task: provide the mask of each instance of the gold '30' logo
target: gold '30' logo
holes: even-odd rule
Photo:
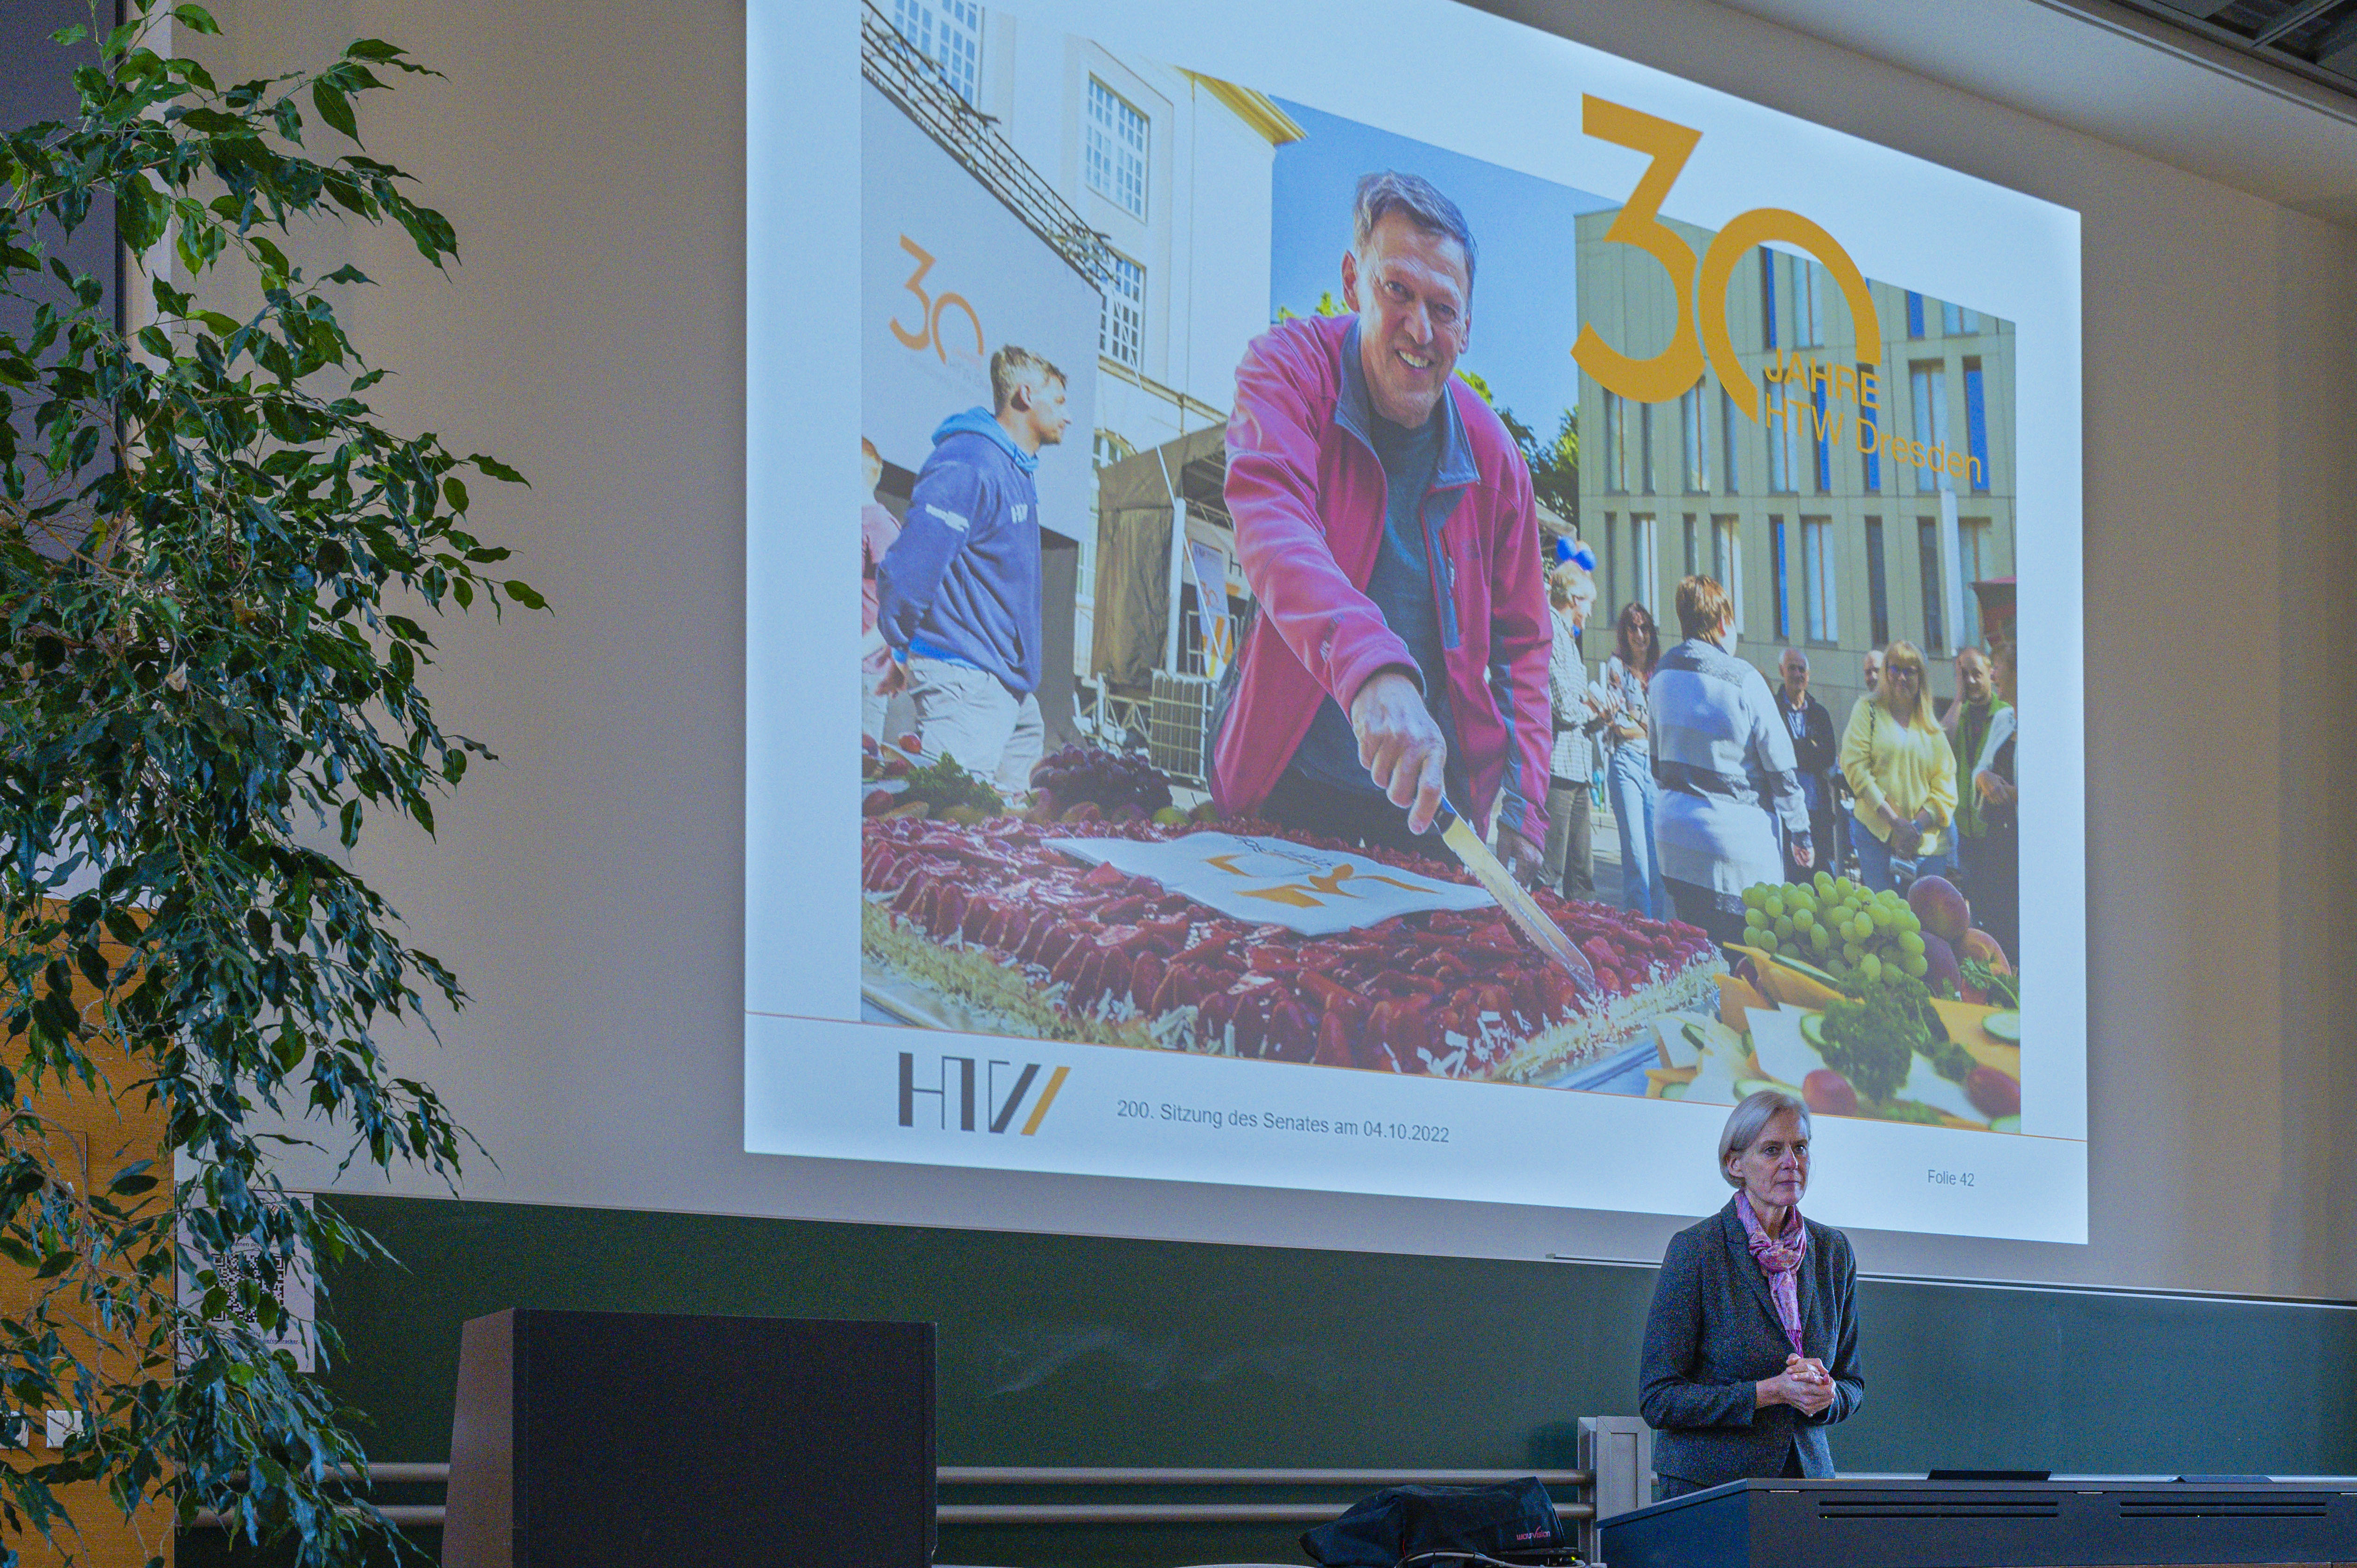
[[[1860,362],[1879,364],[1881,349],[1878,317],[1867,282],[1842,246],[1822,226],[1790,209],[1761,208],[1738,213],[1719,231],[1699,261],[1687,242],[1659,220],[1661,205],[1701,138],[1701,132],[1590,95],[1583,95],[1583,132],[1648,155],[1652,160],[1603,238],[1641,249],[1660,262],[1673,281],[1677,308],[1676,329],[1667,349],[1642,361],[1623,355],[1584,323],[1572,351],[1578,365],[1607,389],[1637,402],[1660,403],[1676,399],[1702,379],[1706,357],[1732,402],[1755,422],[1760,418],[1760,390],[1738,360],[1728,330],[1727,295],[1735,264],[1748,250],[1770,242],[1783,242],[1806,252],[1825,266],[1838,284],[1852,315]]]
[[[946,311],[954,310],[964,315],[974,342],[974,356],[978,360],[985,352],[985,333],[974,307],[960,294],[945,291],[937,295],[930,295],[922,284],[937,259],[904,233],[899,238],[899,246],[918,263],[902,286],[916,298],[917,325],[905,328],[896,317],[887,323],[898,340],[911,350],[931,347],[943,363],[948,363],[949,345],[942,331],[942,318]]]

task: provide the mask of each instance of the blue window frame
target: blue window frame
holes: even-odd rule
[[[934,66],[963,101],[978,107],[979,59],[983,28],[982,8],[974,0],[895,0],[893,23],[898,31]]]
[[[1985,493],[1991,489],[1991,466],[1989,458],[1987,423],[1985,402],[1983,367],[1978,360],[1966,360],[1964,367],[1964,381],[1969,452],[1972,462],[1968,481],[1971,491]]]
[[[1866,519],[1866,544],[1868,572],[1870,640],[1873,647],[1881,647],[1890,640],[1883,524],[1880,518]]]
[[[1831,441],[1827,421],[1828,395],[1826,380],[1817,378],[1813,384],[1813,395],[1815,421],[1815,453],[1814,468],[1815,489],[1820,493],[1830,493],[1832,487]]]
[[[1947,374],[1943,362],[1933,360],[1910,366],[1915,439],[1945,449],[1949,439]],[[1954,488],[1944,468],[1915,467],[1917,493],[1929,493]]]
[[[1908,334],[1910,338],[1920,338],[1925,336],[1925,312],[1922,295],[1913,291],[1909,291],[1906,295]]]
[[[1731,396],[1722,389],[1720,397],[1722,452],[1722,480],[1726,493],[1731,495],[1738,492],[1740,485],[1738,427]]]
[[[1774,254],[1763,245],[1760,251],[1761,289],[1760,294],[1763,328],[1763,349],[1775,349],[1779,348]]]
[[[1919,561],[1925,635],[1924,650],[1927,654],[1946,652],[1946,630],[1944,623],[1938,525],[1935,519],[1921,518],[1918,521]]]
[[[1864,489],[1869,492],[1878,492],[1881,488],[1881,471],[1879,458],[1879,401],[1869,399],[1861,393],[1858,401],[1857,416],[1860,427],[1860,445],[1862,448],[1871,446],[1877,449],[1862,451]],[[1873,368],[1861,362],[1859,368],[1861,388],[1865,384],[1864,374]],[[1880,383],[1878,374],[1876,382],[1878,391]],[[1878,643],[1888,639],[1878,639]]]
[[[1627,403],[1619,394],[1608,390],[1602,392],[1604,420],[1603,448],[1605,490],[1612,494],[1626,493],[1629,488],[1627,452]]]
[[[1774,609],[1778,639],[1787,640],[1792,637],[1790,568],[1784,519],[1771,516],[1770,520],[1771,537]]]
[[[1616,617],[1619,604],[1626,602],[1615,597],[1621,573],[1621,563],[1617,525],[1615,515],[1608,511],[1604,516],[1604,596]]]
[[[1093,76],[1089,82],[1084,163],[1088,185],[1141,220],[1146,216],[1146,183],[1150,125],[1146,116]]]

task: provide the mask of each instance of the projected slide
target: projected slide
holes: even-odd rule
[[[1727,1105],[1766,1085],[1806,1098],[1824,1155],[1812,1213],[1853,1226],[2083,1241],[2086,1154],[2081,718],[2078,227],[2075,214],[1552,37],[1445,4],[1397,8],[1380,48],[1311,4],[1208,4],[1149,17],[1028,0],[754,5],[748,307],[746,1147],[749,1152],[1636,1211],[1715,1208],[1705,1150]]]

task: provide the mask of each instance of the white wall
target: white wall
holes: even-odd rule
[[[1243,346],[1268,328],[1275,146],[1200,85],[1190,84],[1191,169],[1174,223],[1189,259],[1190,301],[1185,337],[1172,342],[1169,382],[1224,412],[1232,403],[1234,370]],[[1215,233],[1222,242],[1207,244],[1197,237]]]
[[[448,73],[364,107],[374,152],[411,169],[458,228],[467,264],[445,282],[375,235],[322,236],[384,282],[353,308],[358,336],[399,375],[383,389],[393,414],[520,465],[536,488],[479,504],[480,521],[557,612],[449,625],[436,686],[446,719],[501,752],[443,811],[439,842],[380,838],[362,861],[429,948],[453,961],[479,1000],[420,1061],[492,1149],[466,1188],[475,1197],[1032,1229],[1092,1219],[1133,1234],[1382,1250],[1655,1257],[1672,1220],[1297,1194],[957,1174],[748,1157],[737,1152],[742,801],[743,48],[740,8],[709,0],[640,8],[420,0],[231,0],[218,6],[241,75],[325,56],[350,36],[388,37]],[[2355,1140],[2340,1127],[2357,1077],[2333,1004],[2352,965],[2349,660],[2333,591],[2340,542],[2357,530],[2346,455],[2357,443],[2357,238],[2309,218],[1699,0],[1569,0],[1517,11],[1590,42],[2078,209],[2084,214],[2093,1242],[2085,1249],[1859,1235],[1868,1271],[2357,1296]]]

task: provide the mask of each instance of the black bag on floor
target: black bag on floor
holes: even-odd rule
[[[1387,1488],[1358,1502],[1334,1521],[1305,1532],[1299,1540],[1305,1553],[1325,1568],[1390,1568],[1429,1553],[1471,1553],[1509,1560],[1557,1552],[1566,1544],[1554,1501],[1535,1477],[1506,1483],[1481,1487],[1410,1486]]]

